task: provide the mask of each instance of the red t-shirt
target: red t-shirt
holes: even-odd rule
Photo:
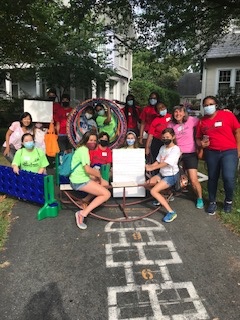
[[[55,116],[55,121],[60,123],[59,135],[60,134],[66,134],[66,128],[67,120],[69,115],[73,109],[69,107],[70,108],[66,108],[63,107],[59,108],[58,107],[57,114]]]
[[[106,148],[106,150],[101,150],[99,146],[96,146],[98,147],[94,150],[89,150],[90,160],[91,166],[95,165],[96,164],[107,164],[112,163],[112,151],[110,148]]]
[[[152,136],[156,138],[158,139],[161,139],[161,135],[163,130],[167,128],[168,123],[171,119],[171,115],[172,114],[168,113],[164,116],[159,116],[154,119],[151,124],[149,129],[148,134],[154,135]]]
[[[57,102],[53,102],[53,119],[55,123],[56,121],[56,117],[58,113],[59,110],[63,108],[62,107],[61,104]]]
[[[149,105],[144,107],[140,115],[140,119],[145,122],[144,127],[144,131],[147,132],[148,132],[150,126],[152,122],[159,114],[156,112],[154,107]]]
[[[208,148],[212,150],[224,151],[230,149],[237,149],[237,144],[235,136],[236,129],[240,128],[240,124],[237,119],[233,114],[233,113],[228,111],[218,110],[215,115],[211,120],[209,116],[204,116],[199,122],[196,133],[196,138],[202,139],[202,135],[209,135],[210,144]]]
[[[140,119],[141,109],[141,108],[137,106],[135,107],[128,106],[127,128],[130,129],[134,129],[138,128],[138,120]],[[137,119],[135,116],[133,110],[135,108],[137,115]],[[123,109],[123,113],[125,114],[125,106]]]

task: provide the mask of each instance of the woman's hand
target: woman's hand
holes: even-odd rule
[[[145,170],[148,171],[152,171],[152,165],[146,164],[145,166]]]
[[[10,152],[10,147],[8,146],[7,145],[3,153],[4,156],[9,156]]]
[[[210,141],[208,140],[201,140],[201,144],[202,148],[206,148],[207,147],[210,145]]]

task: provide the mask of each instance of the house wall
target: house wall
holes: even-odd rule
[[[204,64],[203,74],[202,81],[202,100],[205,96],[212,95],[217,95],[218,91],[219,70],[229,69],[233,70],[238,69],[240,69],[240,59],[236,57],[237,58],[225,57],[227,58],[215,59],[208,59]]]

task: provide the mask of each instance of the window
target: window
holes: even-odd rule
[[[221,92],[229,92],[230,86],[231,88],[230,82],[231,84],[231,70],[220,70],[219,73],[219,84],[218,91]]]
[[[236,70],[236,77],[235,88],[235,92],[236,94],[240,94],[240,70]]]

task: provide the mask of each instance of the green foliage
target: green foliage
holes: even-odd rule
[[[138,105],[143,106],[147,105],[149,96],[152,91],[156,91],[160,96],[161,100],[165,103],[169,110],[171,111],[172,107],[175,105],[179,104],[180,98],[180,97],[176,92],[162,88],[153,83],[153,82],[141,80],[132,80],[130,84],[130,90],[133,95],[134,95]]]
[[[7,99],[0,99],[0,126],[8,127],[11,123],[11,122],[16,121],[20,118],[19,117],[23,112],[23,102],[24,98],[19,99],[17,98],[11,100]]]

